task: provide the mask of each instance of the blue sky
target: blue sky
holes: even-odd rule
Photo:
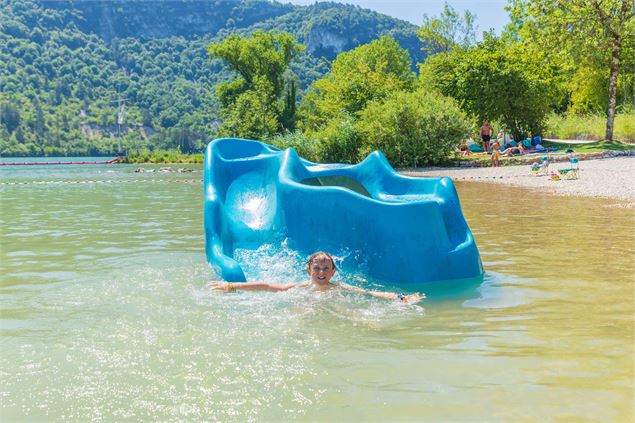
[[[422,23],[424,14],[431,16],[439,16],[446,2],[441,0],[342,0],[337,2],[358,5],[391,16],[411,22],[417,25]],[[493,28],[499,34],[508,22],[508,16],[504,8],[507,3],[507,0],[484,0],[480,1],[460,0],[447,0],[448,4],[461,14],[466,9],[477,15],[478,34]],[[315,4],[316,0],[278,0],[284,3],[291,3],[301,5]]]

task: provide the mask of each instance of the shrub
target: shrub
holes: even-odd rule
[[[467,116],[459,107],[456,101],[441,94],[420,89],[415,92],[396,92],[383,102],[371,102],[362,113],[356,127],[361,140],[360,158],[376,149],[381,149],[393,166],[418,166],[445,162],[455,148],[468,137],[473,128]]]
[[[131,151],[125,159],[125,163],[157,163],[155,164],[164,163],[203,163],[204,159],[204,154],[183,154],[176,150],[155,150],[151,151],[146,149],[139,151]]]
[[[299,156],[311,161],[318,161],[317,145],[316,141],[306,136],[305,134],[298,130],[298,131],[284,133],[269,139],[267,142],[276,147],[281,149],[285,149],[291,147],[295,149]]]
[[[325,162],[357,163],[361,159],[359,151],[361,145],[360,140],[355,128],[355,121],[353,117],[349,115],[343,115],[342,117],[333,119],[314,136],[317,140],[317,154],[320,161]]]

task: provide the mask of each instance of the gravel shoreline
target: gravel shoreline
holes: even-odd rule
[[[600,197],[624,201],[623,207],[635,208],[635,156],[580,161],[580,177],[576,180],[564,180],[554,181],[546,176],[532,176],[528,165],[494,167],[464,168],[420,168],[399,170],[401,174],[409,176],[447,176],[456,181],[470,181],[510,185],[538,189],[560,195]],[[555,170],[568,167],[568,163],[552,163],[550,169]]]

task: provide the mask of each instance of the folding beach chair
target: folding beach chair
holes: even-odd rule
[[[577,158],[570,158],[569,160],[570,168],[559,169],[558,173],[559,172],[561,179],[579,179],[579,162]]]
[[[545,156],[541,158],[541,164],[535,163],[532,164],[530,169],[531,171],[531,175],[536,176],[548,176],[549,174],[549,161],[547,156]]]

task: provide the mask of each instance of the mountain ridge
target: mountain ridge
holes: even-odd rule
[[[119,99],[125,99],[125,127],[134,128],[122,135],[125,148],[177,148],[183,151],[199,150],[213,136],[218,123],[214,85],[232,77],[232,73],[218,60],[209,60],[206,47],[233,33],[245,36],[256,30],[287,31],[308,47],[291,68],[299,82],[300,94],[315,80],[328,73],[330,61],[338,54],[385,35],[391,35],[409,51],[414,63],[422,61],[422,53],[412,24],[354,6],[320,2],[310,6],[284,5],[273,1],[255,0],[232,1],[170,0],[154,1],[0,0],[0,98],[0,154],[8,155],[108,154],[117,150],[113,132],[107,130],[120,121]],[[92,130],[89,138],[82,129],[87,126],[104,128],[100,138]],[[147,131],[134,130],[140,126],[146,127]]]

